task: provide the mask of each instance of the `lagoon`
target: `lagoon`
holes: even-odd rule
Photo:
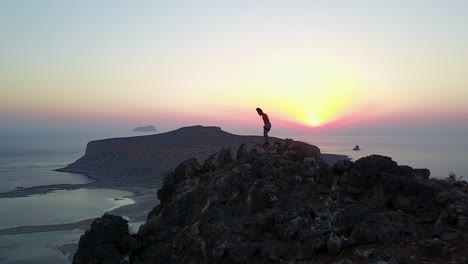
[[[26,197],[6,198],[0,199],[0,213],[3,217],[0,220],[0,229],[18,226],[40,225],[66,223],[74,222],[88,218],[99,217],[105,212],[124,205],[133,204],[134,202],[130,197],[134,194],[127,191],[108,189],[78,189],[76,190],[62,190],[40,195],[34,195]]]

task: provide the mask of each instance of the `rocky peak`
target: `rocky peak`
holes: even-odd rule
[[[468,242],[468,188],[465,182],[456,187],[447,181],[420,178],[421,171],[397,164],[388,157],[374,155],[352,162],[348,160],[339,162],[332,167],[322,162],[319,148],[289,139],[265,148],[255,143],[245,143],[238,148],[234,159],[231,149],[224,148],[201,164],[193,158],[179,164],[173,173],[166,176],[163,186],[158,192],[160,204],[151,211],[146,222],[134,236],[124,234],[124,240],[132,241],[127,251],[113,244],[113,248],[118,247],[115,259],[130,263],[253,263],[294,262],[311,263],[315,261],[349,263],[414,263],[430,259],[434,263],[443,263],[448,257],[456,264],[466,260],[466,246]],[[75,256],[74,263],[82,263],[83,259],[90,261],[86,252],[97,253],[101,246],[87,247],[80,244],[80,248]],[[97,223],[83,237],[94,237],[93,232],[99,232]],[[96,263],[120,263],[116,262],[101,262],[96,256]],[[82,238],[85,242],[91,238]]]

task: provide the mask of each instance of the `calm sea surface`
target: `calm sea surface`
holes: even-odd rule
[[[330,153],[347,155],[355,160],[368,155],[377,154],[392,157],[392,159],[401,165],[408,165],[414,168],[428,168],[431,172],[431,177],[440,178],[445,178],[452,172],[468,181],[468,137],[387,137],[353,136],[318,136],[310,137],[295,137],[295,139],[316,145],[320,148],[323,153]],[[354,145],[359,145],[361,151],[353,151]]]
[[[51,171],[73,162],[84,154],[87,142],[97,139],[137,135],[127,132],[75,133],[9,133],[0,131],[0,192],[5,192],[20,187],[67,183],[74,184],[91,182],[89,178],[79,175]],[[333,153],[347,155],[355,160],[361,157],[373,154],[390,156],[401,165],[407,165],[417,168],[430,168],[432,177],[445,178],[452,172],[468,180],[468,138],[420,137],[317,136],[297,137],[292,138],[316,145],[325,153]],[[0,198],[0,229],[15,226],[66,223],[101,215],[106,211],[122,205],[132,203],[131,193],[119,190],[103,189],[80,189],[71,191],[58,191],[42,195],[14,198]],[[78,229],[68,231],[50,232],[0,236],[0,263],[69,263],[67,259],[58,249],[60,245],[76,242],[83,231]],[[351,151],[355,145],[359,145],[362,151]]]

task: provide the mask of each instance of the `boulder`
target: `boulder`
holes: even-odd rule
[[[343,173],[347,171],[351,170],[352,166],[353,166],[353,162],[351,160],[347,159],[342,159],[344,160],[340,160],[334,163],[332,168],[334,173],[342,174]]]
[[[250,161],[254,160],[257,155],[256,147],[255,147],[257,143],[252,142],[248,142],[240,145],[237,151],[236,159],[239,161]]]
[[[317,160],[321,160],[321,153],[319,148],[315,146],[311,145],[298,141],[292,141],[287,147],[287,149],[291,150],[291,156],[290,156],[293,161],[304,161],[305,158],[312,157],[316,159]]]
[[[413,173],[414,177],[418,179],[425,180],[429,179],[430,174],[430,170],[426,168],[422,169],[413,169]]]
[[[400,176],[413,177],[413,169],[408,166],[400,166],[394,161],[389,157],[378,155],[369,155],[371,156],[364,157],[354,162],[354,166],[357,170],[364,171],[366,170],[382,172],[400,175]]]
[[[119,263],[127,254],[130,249],[132,240],[129,233],[127,221],[119,216],[105,214],[100,218],[95,219],[92,223],[90,229],[86,231],[84,235],[81,236],[78,246],[79,247],[74,256],[73,260],[73,264],[101,263]]]
[[[233,160],[231,153],[231,149],[229,148],[223,148],[218,152],[212,155],[204,162],[203,167],[206,169],[212,169],[220,167],[224,167],[229,165],[232,164]]]

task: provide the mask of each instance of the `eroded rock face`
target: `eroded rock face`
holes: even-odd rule
[[[321,161],[319,148],[302,143],[286,140],[266,149],[257,144],[246,143],[240,146],[235,160],[230,149],[223,149],[200,165],[194,158],[181,163],[166,179],[158,194],[161,203],[149,215],[147,221],[132,238],[136,241],[125,251],[118,245],[114,252],[122,259],[131,263],[262,263],[303,261],[310,263],[328,255],[352,255],[356,248],[372,246],[371,254],[357,254],[358,262],[381,263],[413,263],[430,256],[436,262],[449,255],[454,263],[462,263],[465,252],[457,249],[467,236],[468,196],[466,186],[454,188],[452,183],[427,179],[410,167],[397,165],[391,158],[376,155],[364,158],[355,162],[343,161],[331,167]],[[84,236],[91,237],[93,232],[106,226],[93,226]],[[431,256],[426,252],[434,249],[439,251]],[[79,261],[84,254],[76,254],[74,260]],[[97,244],[91,252],[99,252]],[[337,263],[345,259],[336,257]]]
[[[79,248],[75,254],[72,262],[76,264],[101,263],[120,263],[123,258],[129,253],[132,241],[128,229],[127,220],[124,220],[121,216],[108,215],[106,214],[100,218],[95,219],[91,225],[90,229],[86,231],[84,235],[81,236],[78,246]]]

